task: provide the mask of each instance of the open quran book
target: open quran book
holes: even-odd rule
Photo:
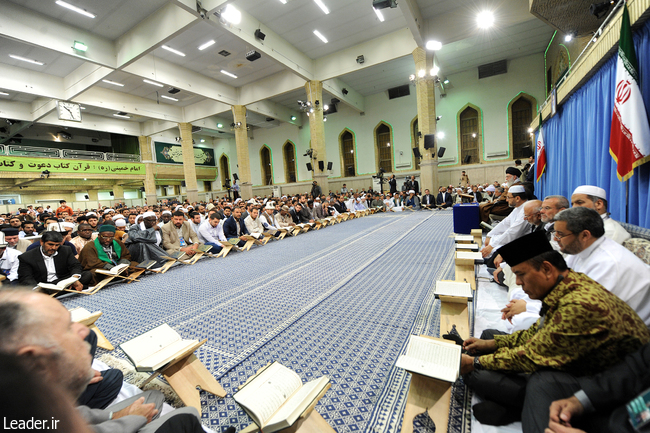
[[[155,371],[159,369],[174,360],[177,356],[185,351],[192,346],[199,344],[198,340],[183,340],[181,336],[167,324],[163,324],[133,339],[121,344],[120,347],[135,367],[136,371],[142,372]]]
[[[456,235],[455,238],[455,242],[459,243],[460,242],[474,242],[474,237],[471,235]]]
[[[435,293],[434,291],[436,297],[444,296],[457,297],[461,297],[471,299],[473,298],[473,293],[470,284],[466,282],[444,281],[437,281],[436,284]]]
[[[157,262],[156,260],[147,260],[145,261],[144,261],[135,266],[136,268],[145,269],[149,269],[153,267]]]
[[[66,279],[61,280],[55,284],[53,283],[40,282],[37,286],[41,288],[52,290],[60,291],[66,289],[74,283],[79,279],[79,275],[74,275]]]
[[[408,371],[448,382],[455,382],[459,376],[461,357],[461,346],[454,343],[441,340],[436,340],[424,337],[411,335],[406,354],[399,357],[396,363],[397,367],[404,369]]]
[[[98,273],[111,276],[119,275],[121,273],[131,265],[127,264],[120,264],[113,267],[109,270],[105,269],[98,269],[94,272]]]
[[[462,251],[457,251],[456,254],[456,258],[461,259],[468,259],[476,261],[474,262],[482,263],[483,261],[483,257],[481,253],[480,252]]]
[[[181,251],[177,251],[167,255],[161,255],[160,257],[166,260],[176,261],[180,261],[182,262],[181,258],[185,256],[186,254],[187,253]]]
[[[245,384],[239,390],[233,397],[237,403],[242,406],[264,433],[271,433],[288,427],[294,424],[297,420],[314,401],[324,389],[329,386],[329,378],[325,376],[303,384],[299,376],[293,371],[277,362],[270,364]]]
[[[81,323],[87,326],[92,325],[102,314],[101,310],[96,312],[91,313],[87,310],[81,307],[77,307],[69,310],[71,317],[71,321],[74,322]]]

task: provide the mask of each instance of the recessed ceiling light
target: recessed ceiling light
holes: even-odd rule
[[[486,29],[491,27],[494,23],[495,19],[494,14],[490,11],[481,11],[477,16],[477,24],[479,28],[481,28]]]
[[[221,73],[236,79],[237,78],[239,78],[236,75],[224,70],[219,71],[221,72]]]
[[[215,44],[215,40],[211,40],[203,44],[198,47],[198,50],[203,50]]]
[[[279,0],[282,4],[286,4],[287,2],[287,0]]]
[[[203,143],[205,142],[205,139],[200,139],[200,142]]]
[[[219,123],[217,125],[218,128],[223,128],[223,124]]]
[[[9,96],[9,94],[4,92],[1,92],[0,90],[0,95],[5,96]]]
[[[162,48],[168,51],[183,57],[185,57],[185,54],[181,52],[166,45],[162,45]]]
[[[117,86],[124,87],[124,84],[109,80],[103,79],[102,81],[108,84],[114,85]]]
[[[162,98],[174,101],[178,101],[178,99],[164,95],[161,95],[161,99]]]
[[[291,120],[294,121],[297,119],[296,116],[291,116]]]
[[[97,16],[83,9],[73,5],[61,0],[57,0],[55,3],[70,10],[74,11],[90,18],[94,18]]]
[[[435,65],[434,66],[430,72],[431,76],[437,76],[439,72],[439,67]]]
[[[314,1],[320,8],[325,14],[329,14],[330,11],[329,10],[326,5],[321,1],[323,0],[314,0]]]
[[[121,118],[129,119],[132,117],[125,115],[123,115],[118,113],[114,113],[113,116]]]
[[[328,41],[318,30],[314,30],[314,34],[325,43],[328,43]]]
[[[434,40],[433,40],[426,42],[426,49],[434,51],[439,50],[442,48],[442,43],[438,41]]]
[[[225,20],[233,24],[239,24],[241,21],[241,12],[229,3],[223,11],[222,10],[221,17]]]
[[[381,23],[385,21],[385,19],[381,11],[373,7],[373,9],[377,16]]]
[[[26,58],[16,55],[11,54],[8,56],[14,59],[30,63],[42,66],[45,63],[35,60]]]
[[[86,108],[87,107],[80,106],[80,109],[85,110]]]
[[[163,84],[158,83],[147,79],[143,79],[143,82],[159,87],[163,87]]]
[[[567,33],[569,34],[566,34],[564,39],[566,43],[567,42],[571,42],[573,38],[573,34],[571,33]]]

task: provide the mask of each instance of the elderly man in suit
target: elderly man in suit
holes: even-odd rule
[[[61,247],[63,243],[63,237],[60,232],[47,231],[42,234],[40,242],[40,248],[33,249],[19,256],[18,283],[24,286],[33,287],[41,282],[56,283],[77,274],[80,278],[70,288],[80,291],[92,281],[91,273],[83,270],[81,263],[75,257],[75,252],[68,247]]]
[[[196,233],[185,220],[183,211],[175,211],[172,215],[172,220],[164,225],[161,230],[162,233],[163,247],[168,254],[180,251],[185,252],[188,256],[192,256],[196,253],[196,249],[201,244]]]

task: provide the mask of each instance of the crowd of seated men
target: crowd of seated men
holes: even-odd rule
[[[507,289],[509,302],[503,306],[501,322],[484,331],[479,339],[472,337],[463,343],[466,354],[462,355],[461,372],[464,381],[482,401],[473,407],[473,415],[483,424],[502,425],[521,420],[524,432],[633,432],[624,406],[650,387],[650,267],[621,244],[631,236],[608,215],[606,190],[588,184],[576,188],[570,197],[551,195],[539,200],[533,198],[520,182],[505,186],[503,194],[513,211],[487,233],[481,253],[495,282]]]

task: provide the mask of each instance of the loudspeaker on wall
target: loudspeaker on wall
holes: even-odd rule
[[[431,149],[435,148],[435,135],[433,134],[426,134],[424,137],[424,148],[427,149]]]
[[[313,171],[313,168],[311,163],[306,163],[306,168],[307,166],[308,171]]]
[[[233,173],[233,178],[235,181],[239,180],[237,173]]]
[[[422,156],[418,147],[412,148],[414,156],[417,158],[421,158]]]
[[[324,171],[325,165],[324,166],[324,161],[318,161],[318,164],[320,171]]]
[[[440,147],[438,151],[438,157],[441,158],[443,157],[446,150],[446,148],[444,147]]]
[[[471,155],[466,155],[466,156],[463,161],[464,164],[469,164],[471,160]]]
[[[328,170],[332,170],[333,164],[332,162],[328,162],[327,169]]]

